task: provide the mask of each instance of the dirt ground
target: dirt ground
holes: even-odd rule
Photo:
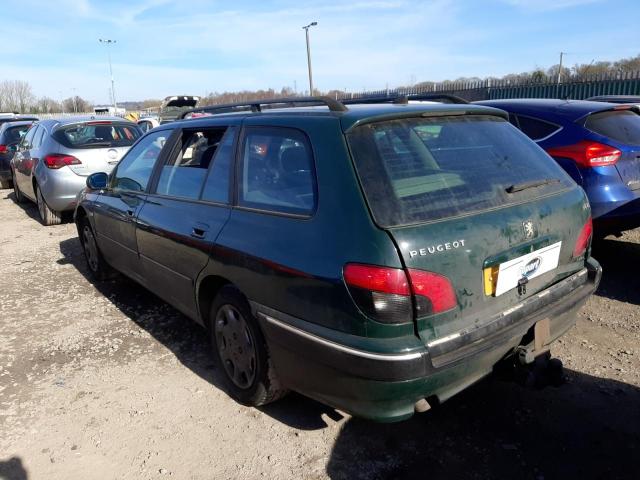
[[[603,242],[594,253],[606,269],[601,287],[581,312],[576,326],[551,351],[565,363],[567,379],[564,385],[535,391],[491,376],[436,409],[398,424],[382,425],[351,418],[294,393],[278,403],[257,410],[238,405],[221,390],[204,332],[162,301],[127,278],[95,285],[89,280],[73,223],[44,228],[38,223],[36,207],[15,205],[12,192],[1,190],[0,199],[0,479],[210,479],[244,478],[295,479],[510,478],[542,480],[556,478],[640,478],[640,274],[640,230]]]

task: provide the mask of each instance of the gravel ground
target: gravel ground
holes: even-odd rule
[[[567,379],[564,385],[535,391],[490,376],[440,407],[398,424],[382,425],[351,418],[294,393],[272,406],[256,409],[239,406],[220,389],[203,331],[161,300],[126,278],[95,285],[89,280],[73,223],[47,228],[40,226],[34,205],[18,206],[9,190],[1,190],[0,201],[0,479],[115,479],[306,478],[310,479],[493,478],[549,479],[554,478],[638,478],[640,447],[640,278],[635,271],[640,259],[640,231],[602,242],[594,254],[606,269],[601,287],[581,312],[577,324],[551,351],[565,363]]]

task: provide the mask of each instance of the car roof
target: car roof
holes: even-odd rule
[[[601,111],[611,110],[620,107],[618,104],[583,100],[545,99],[505,99],[473,102],[476,104],[494,107],[517,113],[529,114],[545,118],[562,118],[569,121],[574,121],[593,113]]]
[[[333,111],[325,106],[299,106],[287,108],[268,108],[258,112],[246,111],[228,112],[178,121],[170,123],[175,127],[201,125],[206,125],[209,121],[226,117],[239,118],[237,117],[250,118],[289,117],[294,118],[302,116],[324,117],[337,119],[341,122],[343,130],[347,131],[361,124],[400,118],[440,115],[483,114],[506,117],[504,113],[497,109],[479,105],[465,104],[424,103],[418,104],[369,103],[365,104],[350,104],[342,111]]]
[[[77,116],[54,118],[40,121],[39,124],[50,126],[55,126],[57,127],[86,122],[110,122],[129,123],[135,125],[137,124],[121,117],[101,115],[85,115],[83,116]]]

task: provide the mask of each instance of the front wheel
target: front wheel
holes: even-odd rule
[[[240,403],[250,406],[258,406],[273,402],[284,396],[288,392],[280,384],[270,358],[264,338],[245,298],[237,289],[231,286],[225,286],[219,292],[211,307],[209,321],[211,339],[217,362],[221,368],[229,394]]]
[[[26,199],[20,190],[16,181],[15,174],[14,175],[12,171],[12,176],[14,195],[16,203],[20,204],[25,202]]]
[[[48,226],[61,224],[62,219],[61,216],[61,212],[57,212],[51,209],[47,204],[42,194],[40,187],[36,184],[36,196],[38,209],[43,225]]]
[[[83,249],[87,265],[91,273],[96,280],[103,281],[111,278],[115,275],[115,271],[106,263],[98,247],[93,231],[87,218],[83,218],[80,222],[80,239]]]

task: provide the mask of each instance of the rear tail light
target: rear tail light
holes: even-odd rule
[[[61,154],[52,154],[44,156],[44,162],[47,167],[51,169],[59,169],[65,166],[82,164],[82,162],[74,156]]]
[[[431,272],[413,269],[409,269],[408,272],[412,289],[416,299],[416,308],[418,316],[433,314],[444,312],[454,308],[457,304],[457,299],[452,285],[447,277]]]
[[[552,156],[569,158],[573,160],[581,166],[587,168],[601,166],[613,165],[617,162],[621,155],[621,151],[610,146],[596,142],[586,141],[582,141],[577,144],[551,148],[546,151]]]
[[[0,144],[0,153],[6,153],[8,150],[7,145]]]
[[[579,234],[575,245],[573,253],[573,257],[576,258],[584,254],[588,247],[592,236],[593,230],[592,218],[590,215]]]
[[[354,300],[360,309],[370,318],[385,323],[407,323],[412,321],[413,315],[413,299],[416,303],[416,311],[419,316],[434,314],[446,311],[456,306],[457,302],[454,290],[450,282],[446,277],[430,272],[412,269],[406,270],[393,268],[359,264],[346,264],[343,273],[344,279]]]

